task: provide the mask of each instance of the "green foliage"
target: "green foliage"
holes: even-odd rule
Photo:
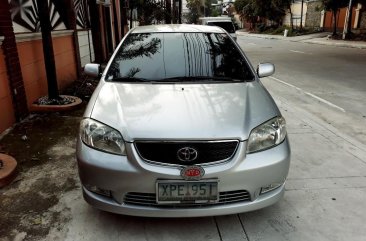
[[[263,33],[267,28],[266,24],[264,23],[258,23],[256,26],[257,31],[260,31],[258,32]]]
[[[212,0],[205,0],[205,4],[204,8],[205,8],[204,12],[205,16],[211,16],[212,12],[212,8],[213,10],[211,3],[212,5]]]
[[[257,16],[255,12],[255,1],[253,0],[236,0],[234,3],[234,7],[237,13],[239,13],[242,18],[249,22],[254,23],[256,22],[256,18]]]
[[[185,16],[187,19],[188,23],[192,23],[196,24],[197,23],[200,16],[200,12],[201,4],[200,0],[187,0],[187,5],[185,6],[189,9],[189,13]]]
[[[270,27],[266,27],[264,31],[262,33],[274,35],[283,35],[286,28],[288,31],[287,37],[288,36],[297,36],[309,34],[316,33],[320,32],[319,28],[310,28],[296,29],[292,29],[287,26],[281,26],[277,28]]]
[[[188,23],[192,23],[196,24],[198,21],[199,17],[204,15],[207,16],[219,16],[220,12],[212,6],[212,3],[217,3],[217,0],[206,0],[204,1],[204,5],[201,4],[201,0],[187,0],[187,5],[185,6],[189,9],[189,13],[185,15],[186,19],[187,19]]]
[[[237,0],[234,2],[234,6],[237,13],[242,12],[243,8],[247,6],[250,2],[250,0]]]
[[[287,29],[288,31],[288,36],[291,36],[293,31],[286,26],[282,26],[280,27],[279,27],[271,31],[271,34],[278,35],[283,35],[285,30]]]
[[[324,9],[330,11],[334,12],[341,8],[348,7],[349,3],[349,0],[322,0],[322,4]],[[359,3],[361,3],[363,5],[365,5],[366,4],[366,0],[353,0],[352,3],[353,6],[355,6]]]
[[[213,17],[216,17],[221,15],[220,11],[214,8],[211,13],[212,18]]]
[[[322,7],[326,10],[336,12],[334,11],[339,11],[337,10],[344,7],[348,7],[349,3],[349,0],[322,0]],[[352,3],[353,6],[355,6],[359,3],[363,4],[364,5],[366,4],[366,0],[353,0]]]
[[[137,9],[139,21],[140,25],[148,25],[153,23],[153,21],[158,21],[158,22],[163,20],[166,14],[168,14],[163,6],[162,2],[160,2],[153,0],[130,0],[130,9]]]
[[[333,13],[333,34],[331,35],[336,36],[337,34],[337,28],[336,24],[338,11],[340,8],[348,7],[349,3],[349,0],[322,0],[322,3],[325,10],[332,11]],[[364,4],[366,4],[366,0],[353,0],[352,5],[354,6],[359,3]]]
[[[256,22],[258,17],[261,19],[267,19],[273,21],[278,25],[282,25],[282,20],[290,6],[291,6],[292,0],[235,0],[234,6],[237,12],[245,19],[249,22],[254,23]],[[264,27],[260,26],[262,31]]]
[[[349,0],[322,0],[322,3],[325,10],[332,11],[333,13],[333,34],[331,35],[335,36],[337,33],[337,28],[336,23],[337,19],[338,9],[348,6]]]
[[[339,9],[344,7],[348,6],[349,0],[322,0],[323,6],[325,10],[329,10],[335,12]]]

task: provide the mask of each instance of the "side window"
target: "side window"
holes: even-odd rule
[[[217,34],[212,38],[213,46],[213,53],[215,56],[215,76],[225,77],[229,77],[233,79],[246,80],[252,80],[254,77],[245,60],[235,45],[232,41],[228,36],[223,34],[221,35]]]

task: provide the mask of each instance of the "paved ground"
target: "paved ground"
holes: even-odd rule
[[[261,81],[273,95],[288,123],[288,129],[293,155],[284,199],[275,205],[258,211],[236,215],[217,217],[176,219],[139,218],[117,215],[99,211],[88,206],[82,199],[75,161],[75,138],[82,110],[60,114],[35,116],[18,126],[0,141],[0,150],[15,156],[20,163],[20,172],[18,178],[12,185],[0,190],[0,240],[168,240],[297,240],[365,240],[366,232],[364,221],[366,217],[366,145],[352,134],[352,131],[348,131],[329,121],[324,116],[335,116],[346,123],[347,119],[348,107],[344,107],[346,113],[306,94],[314,89],[307,89],[307,85],[301,86],[300,90],[271,78],[265,78]],[[262,57],[252,49],[247,49],[253,63]],[[301,78],[306,79],[302,73],[292,73],[294,79]],[[274,76],[280,80],[285,79],[282,70]],[[253,41],[248,38],[239,41]],[[355,113],[359,109],[350,109]]]
[[[237,31],[238,36],[242,36],[258,38],[265,39],[273,39],[286,41],[293,42],[301,42],[315,44],[319,45],[323,45],[352,48],[365,49],[366,49],[366,42],[364,41],[356,41],[338,40],[334,40],[328,37],[332,34],[329,32],[324,32],[306,35],[297,36],[289,37],[285,37],[282,35],[278,35],[260,34],[250,33],[243,31]]]
[[[276,68],[276,72],[270,79],[288,87],[289,93],[280,93],[281,95],[286,94],[286,98],[329,123],[366,145],[366,109],[365,105],[366,101],[366,80],[365,76],[366,56],[366,49],[361,49],[331,46],[309,44],[302,41],[298,42],[283,40],[261,38],[250,36],[238,36],[238,42],[246,52],[252,63],[255,67],[259,62],[271,62],[275,64]],[[317,100],[315,101],[323,104],[315,105],[313,100]]]

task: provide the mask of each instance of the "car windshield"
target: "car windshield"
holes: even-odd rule
[[[254,75],[249,67],[247,62],[233,42],[226,34],[210,33],[138,33],[128,35],[112,62],[106,76],[106,81],[133,82],[185,82],[210,81],[215,82],[250,81],[254,79]]]
[[[224,29],[229,33],[235,33],[235,29],[233,23],[230,21],[216,21],[218,22],[214,21],[216,22],[208,22],[207,26],[208,25],[213,26],[218,26]]]

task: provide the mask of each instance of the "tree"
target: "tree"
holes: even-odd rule
[[[159,22],[167,18],[166,14],[172,14],[167,12],[167,11],[164,7],[162,2],[157,1],[153,0],[131,0],[130,3],[131,17],[132,15],[132,11],[133,9],[137,9],[139,24],[142,25],[149,25],[153,23],[154,21]]]
[[[204,9],[205,9],[204,14],[206,16],[211,16],[212,12],[212,0],[205,0],[205,4]]]
[[[282,25],[283,19],[286,14],[288,9],[290,9],[291,12],[291,6],[292,0],[271,0],[270,3],[270,11],[271,15],[267,17],[271,20],[274,21],[279,25]]]
[[[341,8],[346,7],[349,2],[349,0],[322,0],[323,5],[325,10],[330,11],[332,12],[333,18],[333,36],[337,35],[337,18],[338,10]]]
[[[253,29],[253,27],[257,17],[254,12],[254,1],[252,0],[236,0],[234,3],[234,7],[236,11],[236,12],[240,14],[241,19],[245,19],[246,21],[250,23],[250,29]]]
[[[48,99],[52,102],[56,102],[60,99],[57,81],[55,61],[54,55],[52,38],[51,33],[52,29],[50,19],[48,2],[41,0],[37,0],[37,3],[42,33],[42,41],[43,45],[44,61],[46,72],[48,87]]]
[[[294,1],[295,0],[286,0],[285,2],[284,0],[284,5],[287,10],[289,11],[290,15],[290,22],[291,30],[294,30],[293,20],[293,16],[291,7]]]
[[[186,5],[189,10],[189,12],[186,16],[188,22],[196,24],[198,21],[200,14],[201,3],[200,0],[187,0],[187,5]]]
[[[234,3],[234,5],[236,12],[240,13],[241,11],[242,13],[243,8],[244,8],[249,4],[249,0],[236,0]]]
[[[267,19],[273,21],[278,25],[282,25],[283,18],[286,14],[287,9],[289,9],[291,5],[292,0],[269,0],[271,1],[265,0],[237,0],[234,4],[236,11],[241,13],[242,17],[252,24],[256,22],[258,17],[261,19]]]
[[[350,12],[348,12],[346,21],[347,23],[347,27],[346,25],[343,31],[343,39],[347,39],[351,38],[352,32],[351,33],[352,25],[351,27],[352,15],[352,7],[356,6],[358,3],[362,3],[360,4],[364,5],[366,4],[366,0],[349,0],[349,4],[351,4],[351,8],[347,10]]]

